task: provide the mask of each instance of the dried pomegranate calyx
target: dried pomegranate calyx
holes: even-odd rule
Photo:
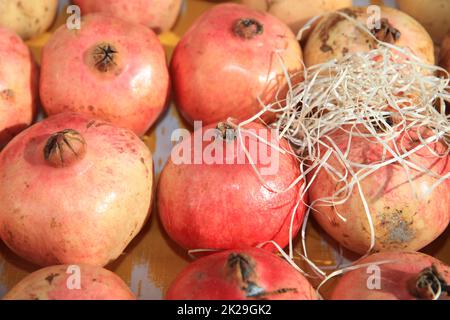
[[[78,131],[71,129],[66,129],[51,135],[47,141],[44,148],[44,157],[47,162],[56,167],[66,167],[84,158],[87,146],[84,138]]]
[[[222,140],[231,141],[235,140],[237,135],[236,130],[233,126],[226,122],[219,122],[216,127],[218,134],[217,134]]]
[[[238,36],[245,39],[251,39],[259,35],[263,34],[264,30],[264,27],[262,23],[261,24],[258,20],[251,18],[243,18],[245,19],[241,19],[237,20],[234,26],[234,33]]]
[[[254,260],[250,257],[244,254],[238,253],[232,253],[228,256],[227,263],[227,268],[231,277],[237,278],[237,280],[241,290],[245,292],[247,298],[262,299],[268,296],[288,293],[289,292],[297,292],[297,288],[283,288],[272,291],[267,291],[257,283],[257,275],[255,270],[256,266]]]
[[[115,46],[109,43],[103,42],[94,46],[92,50],[92,55],[94,67],[101,72],[107,72],[111,70],[117,66],[118,55],[118,51]]]
[[[441,276],[434,264],[430,267],[426,268],[421,271],[415,279],[414,283],[414,287],[412,289],[412,294],[418,298],[421,299],[431,300],[438,299],[445,293],[450,296],[450,286],[446,283],[445,279]]]
[[[383,18],[379,20],[379,29],[378,27],[374,27],[371,31],[371,32],[378,40],[389,43],[393,44],[394,43],[398,40],[400,39],[401,35],[400,31],[392,26],[386,18]]]

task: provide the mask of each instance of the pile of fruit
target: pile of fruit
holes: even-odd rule
[[[436,0],[436,7],[423,5],[423,1],[397,1],[401,10],[388,7],[351,7],[351,1],[329,0],[311,3],[303,0],[265,1],[253,0],[216,4],[196,19],[177,44],[169,64],[158,35],[172,28],[182,7],[182,0],[73,1],[71,21],[60,26],[45,44],[39,67],[24,41],[45,32],[54,21],[58,6],[57,0],[21,1],[0,1],[0,237],[9,250],[42,269],[31,273],[7,293],[4,299],[136,299],[135,295],[117,275],[103,268],[118,259],[151,218],[154,206],[167,235],[180,247],[197,258],[178,275],[166,292],[166,299],[450,299],[450,266],[419,251],[442,235],[450,223],[450,92],[450,1]],[[183,118],[194,130],[181,133],[157,182],[151,153],[141,138],[164,116],[171,97]],[[307,254],[306,231],[310,215],[341,246],[359,256],[355,262],[326,271]],[[323,296],[320,288],[334,277],[339,277],[331,293]],[[40,109],[46,114],[45,119],[36,121]]]

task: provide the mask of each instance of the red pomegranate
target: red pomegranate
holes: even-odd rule
[[[49,118],[32,126],[14,138],[0,155],[0,236],[7,246],[20,256],[34,263],[44,266],[60,264],[83,263],[102,266],[117,258],[140,230],[150,213],[153,179],[153,165],[150,151],[136,135],[127,129],[118,128],[109,123],[73,113],[64,113]]]
[[[441,195],[448,195],[450,191],[450,179],[445,180],[432,189],[438,181],[436,177],[411,168],[407,172],[402,165],[396,161],[378,169],[366,177],[361,178],[367,170],[359,172],[360,185],[368,206],[373,224],[375,237],[375,251],[403,250],[419,250],[437,238],[448,226],[450,218],[450,197]],[[322,168],[318,173],[309,190],[309,198],[315,212],[314,217],[325,230],[329,234],[345,247],[362,255],[368,251],[371,243],[371,229],[358,186],[354,185],[350,195],[343,203],[339,202],[346,193],[337,194],[335,193],[346,185],[343,181],[337,182],[338,178]],[[392,159],[391,153],[384,151],[384,147],[374,138],[352,137],[350,145],[348,134],[340,130],[330,136],[343,155],[348,152],[347,160],[360,165],[371,165]],[[434,142],[405,158],[410,162],[427,169],[439,176],[445,176],[450,170],[450,164],[447,147],[441,142]],[[412,150],[421,144],[416,133],[411,130],[401,135],[396,141],[398,149]],[[336,169],[342,176],[345,171],[343,165],[335,154],[327,160],[327,165]],[[336,204],[323,205],[322,199],[331,198]],[[350,183],[353,179],[349,173],[345,183]],[[353,166],[353,171],[359,171],[360,167]],[[322,155],[327,151],[323,146]],[[325,142],[331,148],[331,143]],[[434,155],[441,154],[441,158]],[[308,178],[312,179],[313,173]],[[391,149],[395,148],[391,143]],[[427,137],[422,135],[423,140]],[[339,215],[347,220],[341,219]]]
[[[190,249],[206,248],[211,249],[228,249],[254,246],[266,241],[273,240],[283,247],[288,244],[291,220],[292,218],[292,236],[296,234],[304,217],[305,206],[300,197],[303,189],[302,181],[288,188],[300,175],[299,164],[294,156],[288,153],[281,153],[277,148],[289,149],[287,140],[277,140],[270,130],[258,123],[251,123],[242,130],[242,141],[237,135],[237,130],[225,122],[195,130],[194,134],[187,137],[173,149],[172,154],[161,174],[157,194],[157,202],[160,217],[167,233],[178,243],[185,248]],[[260,176],[255,172],[242,147],[241,140],[245,146]],[[275,148],[269,146],[262,139],[270,142]]]
[[[283,70],[283,65],[292,74],[302,69],[302,55],[300,47],[293,33],[286,25],[269,14],[253,10],[242,5],[228,3],[215,6],[200,17],[185,34],[175,49],[171,64],[171,72],[177,106],[188,121],[201,120],[204,125],[215,123],[231,117],[241,120],[246,120],[262,109],[259,99],[266,105],[278,99],[285,98],[286,80]],[[274,118],[274,113],[265,117],[268,121]]]
[[[38,70],[31,54],[31,53],[20,37],[11,31],[0,27],[0,150],[13,137],[32,123],[36,110],[38,95]]]
[[[32,273],[23,279],[12,289],[4,296],[3,300],[136,300],[135,296],[121,279],[115,274],[103,268],[85,265],[58,265],[44,268]]]
[[[173,300],[250,300],[255,299],[278,300],[314,300],[318,298],[314,289],[302,274],[294,269],[285,261],[271,253],[260,249],[252,248],[250,249],[225,251],[201,258],[187,266],[179,275],[168,290],[166,298]]]
[[[155,34],[146,27],[99,14],[83,16],[80,30],[69,30],[65,25],[60,27],[45,46],[42,53],[42,70],[40,86],[41,99],[47,114],[51,115],[67,111],[77,112],[100,118],[119,126],[129,128],[139,135],[143,135],[156,120],[165,107],[169,89],[169,79],[164,50]]]
[[[121,18],[134,23],[139,23],[148,26],[158,33],[165,31],[170,30],[176,21],[181,8],[182,0],[104,0],[100,1],[96,0],[72,0],[72,2],[80,7],[82,14],[87,14],[100,12]]]
[[[450,267],[444,264],[440,261],[430,256],[416,252],[401,252],[395,251],[389,252],[377,253],[356,262],[355,265],[365,265],[364,267],[353,270],[346,273],[339,280],[331,295],[331,299],[336,300],[402,300],[425,299],[450,299]],[[377,264],[377,262],[388,262],[390,263]]]

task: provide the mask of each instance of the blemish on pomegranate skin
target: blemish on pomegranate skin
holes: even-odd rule
[[[91,121],[87,123],[86,128],[90,129],[89,128],[96,122],[95,120],[91,120]]]
[[[53,217],[52,217],[50,225],[50,229],[51,227],[52,229],[57,227],[60,226],[59,222],[58,224],[55,218]]]
[[[14,97],[14,91],[10,89],[4,89],[6,90],[0,91],[0,98],[1,98],[8,101],[8,100],[12,100]]]
[[[204,273],[202,272],[196,272],[194,277],[198,280],[200,280],[204,278]]]
[[[324,52],[333,52],[333,48],[327,44],[322,44],[320,48],[321,51]]]
[[[387,232],[387,237],[386,242],[391,245],[394,244],[401,245],[409,243],[415,236],[415,232],[412,226],[413,222],[411,221],[407,221],[405,215],[402,210],[396,209],[392,212],[388,212],[381,215],[380,226]]]
[[[59,276],[59,274],[57,273],[52,273],[46,277],[45,280],[51,285],[55,277]]]
[[[104,126],[110,126],[110,124],[106,122],[97,122],[95,125],[96,128]]]
[[[13,242],[14,241],[14,237],[13,233],[9,230],[7,230],[7,235],[10,242]]]

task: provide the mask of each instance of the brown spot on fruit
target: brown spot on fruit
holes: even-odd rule
[[[10,89],[4,89],[6,90],[0,91],[0,98],[1,98],[8,101],[8,100],[12,100],[14,97],[14,91]]]
[[[59,274],[57,273],[52,273],[46,277],[45,280],[48,281],[49,284],[51,285],[55,277],[59,276]]]
[[[57,222],[55,217],[52,217],[51,221],[50,226],[52,229],[57,227],[61,227],[62,225],[62,224]]]
[[[389,212],[380,214],[380,222],[379,224],[380,230],[384,231],[385,237],[381,240],[385,245],[389,245],[390,248],[393,245],[404,247],[415,237],[415,232],[412,226],[413,223],[410,218],[409,220],[402,210],[396,209]]]
[[[326,44],[330,37],[330,31],[341,21],[346,19],[342,16],[338,14],[334,13],[333,13],[328,17],[327,17],[320,31],[319,36],[320,39],[322,43],[321,50],[324,52],[334,51],[330,45]],[[345,9],[339,10],[339,11],[344,13],[353,18],[357,18],[357,12],[354,10],[347,8]]]
[[[246,19],[241,19],[237,20],[234,26],[234,34],[241,38],[246,39],[251,39],[259,35],[263,34],[264,30],[264,26],[258,20],[251,18],[244,18]]]
[[[333,48],[327,44],[325,43],[321,45],[320,50],[323,52],[333,52]]]
[[[91,120],[91,121],[87,123],[86,128],[90,128],[95,122],[95,120]]]

